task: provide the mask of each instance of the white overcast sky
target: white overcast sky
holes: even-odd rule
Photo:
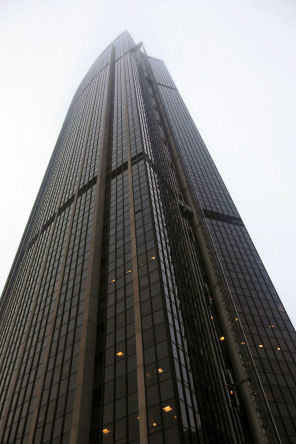
[[[0,82],[0,124],[1,128],[0,195],[1,208],[0,229],[0,287],[3,287],[72,97],[84,75],[97,57],[113,39],[126,29],[130,32],[136,43],[142,41],[148,54],[165,61],[232,196],[292,321],[296,325],[295,280],[295,259],[296,241],[295,230],[296,208],[295,200],[296,176],[295,132],[296,112],[296,0],[65,0],[61,1],[1,0],[0,5],[0,49],[1,59]]]

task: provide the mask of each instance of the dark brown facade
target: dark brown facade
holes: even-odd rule
[[[163,62],[146,55],[141,45],[135,45],[128,33],[123,33],[99,57],[83,80],[72,102],[5,287],[0,303],[0,441],[4,443],[205,443],[291,443],[296,440],[295,417],[295,332],[219,174]]]

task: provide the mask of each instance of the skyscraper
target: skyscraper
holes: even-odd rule
[[[141,44],[135,45],[128,33],[123,33],[99,57],[83,80],[74,97],[48,167],[0,301],[0,407],[1,411],[0,440],[4,443],[171,443],[294,442],[296,438],[295,421],[295,332],[220,176],[163,62],[147,56]]]

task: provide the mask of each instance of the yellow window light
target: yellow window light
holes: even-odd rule
[[[234,394],[233,390],[230,390],[230,395],[233,395]]]
[[[125,273],[127,274],[132,272],[132,270],[129,270]]]
[[[118,355],[119,357],[124,355],[125,354],[121,351],[120,351],[116,353],[117,357]]]
[[[163,407],[163,410],[166,412],[168,412],[172,410],[172,407],[168,405],[168,406]]]
[[[212,315],[211,317],[212,321],[214,319]]]
[[[156,427],[157,425],[157,423],[155,422],[153,422],[153,427]]]
[[[108,428],[104,428],[102,431],[102,433],[106,435],[106,434],[110,433],[110,430]]]
[[[116,279],[115,278],[110,281],[111,283],[115,282]]]
[[[161,368],[158,368],[158,373],[162,373],[165,371]]]
[[[277,347],[278,352],[280,349],[281,351],[280,347]]]
[[[243,341],[239,344],[244,345],[245,345],[245,342]]]
[[[152,255],[151,260],[155,260],[155,256],[153,256]]]
[[[267,327],[272,328],[276,327],[275,326],[274,324],[271,324]]]
[[[235,321],[238,322],[238,317],[237,318],[236,316]]]
[[[225,339],[224,335],[223,337],[222,335],[220,338],[221,341],[224,341]]]
[[[261,344],[259,344],[259,348],[263,348],[264,346]]]

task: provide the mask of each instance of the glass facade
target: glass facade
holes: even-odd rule
[[[0,302],[0,440],[4,443],[86,443],[115,444],[292,442],[296,440],[295,417],[295,332],[220,176],[163,62],[148,56],[126,31],[101,54],[83,80],[74,97],[29,220]]]

